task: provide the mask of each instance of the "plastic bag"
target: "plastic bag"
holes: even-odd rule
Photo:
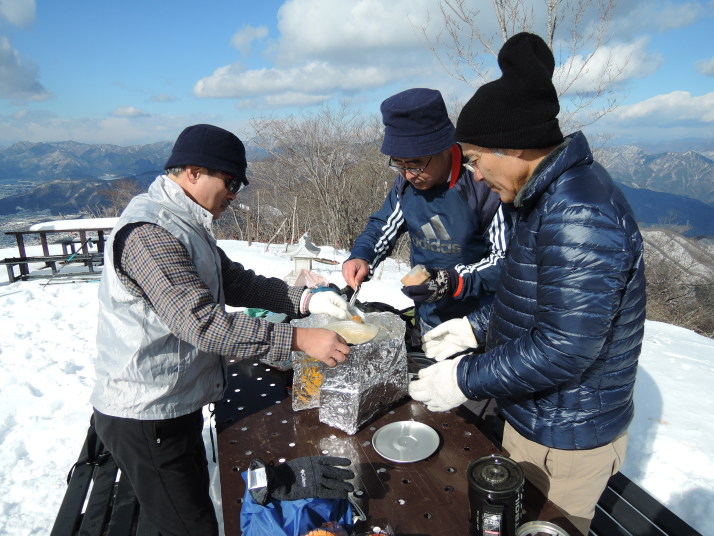
[[[240,520],[241,532],[243,536],[301,536],[310,531],[319,527],[328,522],[332,522],[348,529],[352,527],[353,521],[352,506],[348,499],[328,499],[314,498],[291,501],[281,501],[271,500],[264,506],[257,504],[253,499],[247,485],[247,470],[240,474],[246,483],[246,488],[241,509]]]

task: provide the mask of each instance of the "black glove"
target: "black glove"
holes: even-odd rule
[[[430,279],[423,284],[402,287],[401,291],[415,302],[434,302],[439,300],[446,296],[452,296],[456,293],[460,286],[461,278],[457,272],[453,269],[440,269],[427,267],[426,269],[430,274]]]
[[[298,458],[275,466],[265,464],[259,459],[253,460],[250,465],[250,470],[259,470],[264,467],[268,485],[264,488],[251,489],[252,497],[260,504],[266,504],[269,497],[278,500],[295,500],[307,498],[319,498],[338,499],[347,497],[347,493],[354,490],[353,484],[346,481],[355,477],[353,471],[338,466],[348,466],[352,463],[348,458],[324,456],[314,456]]]

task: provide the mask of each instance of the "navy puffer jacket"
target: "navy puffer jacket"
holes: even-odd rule
[[[593,158],[585,136],[578,132],[571,136],[540,164],[514,201],[515,219],[512,237],[501,275],[501,285],[492,304],[468,316],[479,341],[485,341],[486,354],[468,356],[458,365],[457,378],[460,389],[471,399],[496,398],[507,421],[523,436],[545,446],[562,449],[591,449],[608,443],[625,431],[633,416],[633,391],[644,328],[646,298],[642,239],[630,206],[605,170]]]

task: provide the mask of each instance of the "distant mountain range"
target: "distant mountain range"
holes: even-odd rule
[[[78,212],[88,206],[95,206],[103,202],[97,190],[107,186],[107,181],[130,177],[146,187],[161,170],[170,153],[172,142],[165,142],[136,146],[95,145],[72,142],[37,143],[20,142],[0,150],[0,177],[6,196],[0,200],[0,215],[10,215],[19,210],[50,210],[53,214]],[[631,145],[597,150],[595,155],[621,186],[643,228],[653,226],[670,228],[690,237],[714,236],[714,147],[699,147],[701,151],[668,152],[649,154],[642,147]],[[249,162],[261,159],[263,155],[257,147],[247,145],[246,150]],[[23,191],[15,193],[13,185],[24,183]]]
[[[28,180],[91,179],[108,176],[123,177],[161,170],[170,153],[172,145],[169,141],[144,145],[124,147],[104,144],[98,145],[85,144],[69,141],[65,142],[43,143],[20,142],[0,151],[0,179]]]
[[[166,141],[146,145],[120,146],[106,144],[94,145],[69,141],[65,142],[47,142],[43,143],[19,142],[0,150],[0,180],[37,180],[74,179],[121,178],[139,175],[160,173],[170,154],[173,143]],[[263,153],[256,147],[247,144],[246,154],[249,161],[261,158]]]
[[[615,149],[599,150],[595,152],[595,157],[609,172],[615,180],[628,186],[690,197],[711,205],[714,204],[714,152],[707,155],[691,150],[684,152],[670,152],[654,154],[647,154],[642,148],[635,146],[623,146]]]

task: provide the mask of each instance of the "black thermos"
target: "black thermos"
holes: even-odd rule
[[[523,472],[519,465],[508,457],[497,455],[490,455],[478,459],[470,463],[467,470],[468,490],[470,507],[469,530],[469,536],[516,536],[516,530],[521,522],[522,499],[524,480]]]

